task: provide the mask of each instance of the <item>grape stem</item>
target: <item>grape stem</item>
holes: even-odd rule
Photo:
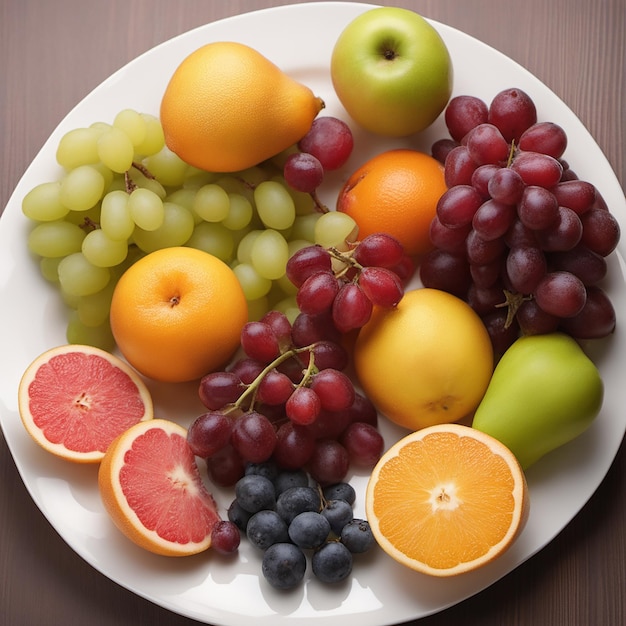
[[[309,363],[304,373],[303,381],[300,382],[300,386],[306,383],[316,371],[314,363],[314,354],[313,350],[317,343],[298,348],[292,348],[282,353],[266,366],[257,376],[252,382],[248,384],[246,389],[237,400],[237,401],[231,404],[224,410],[224,414],[228,414],[234,411],[241,410],[246,400],[251,396],[251,400],[247,410],[251,410],[255,404],[257,392],[261,382],[270,371],[291,358],[308,351],[309,353]]]
[[[531,300],[532,296],[518,293],[514,293],[504,289],[505,302],[495,305],[498,308],[507,307],[507,315],[504,326],[505,330],[509,328],[513,322],[517,313],[523,302]]]
[[[516,150],[516,146],[514,138],[511,143],[509,154],[507,161],[506,168],[511,167],[514,157]]]
[[[322,203],[316,191],[312,191],[309,195],[310,195],[315,205],[315,209],[322,214],[330,212],[328,208],[324,203]]]
[[[350,269],[354,268],[360,272],[365,268],[352,257],[353,251],[343,252],[334,247],[329,247],[327,250],[331,257],[344,263],[345,267],[339,271],[335,273],[338,278],[346,274]]]

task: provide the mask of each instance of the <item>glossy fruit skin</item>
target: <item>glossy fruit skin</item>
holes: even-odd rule
[[[361,329],[354,345],[353,356],[355,371],[362,389],[381,414],[396,424],[413,431],[429,426],[458,421],[470,415],[479,404],[488,386],[493,369],[493,353],[488,333],[478,315],[462,300],[446,292],[434,289],[418,288],[407,292],[395,309],[376,309],[370,321]]]
[[[352,118],[365,129],[384,136],[405,136],[421,131],[431,124],[444,109],[451,95],[453,79],[452,63],[446,45],[435,29],[421,16],[410,10],[393,7],[379,7],[367,11],[349,23],[336,41],[331,58],[331,78],[338,97]]]
[[[236,42],[212,42],[196,50],[183,60],[170,79],[161,103],[160,114],[167,146],[186,162],[201,169],[214,172],[231,172],[248,168],[274,156],[295,143],[305,135],[324,104],[308,87],[294,80],[268,59],[252,48]]]
[[[579,436],[589,427],[601,409],[604,391],[603,381],[597,368],[575,340],[561,332],[521,337],[507,350],[497,365],[487,391],[474,416],[472,426],[500,440],[515,454],[523,468],[528,468],[546,454]]]

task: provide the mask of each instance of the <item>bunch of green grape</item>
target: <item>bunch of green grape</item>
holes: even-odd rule
[[[286,262],[295,251],[310,244],[339,245],[356,236],[356,225],[347,215],[321,211],[311,195],[293,190],[285,183],[282,172],[283,155],[244,171],[226,174],[206,172],[190,166],[167,148],[159,118],[125,108],[110,123],[97,122],[88,127],[72,129],[61,138],[55,156],[63,171],[58,180],[40,183],[28,192],[22,202],[23,213],[33,223],[28,238],[28,249],[39,261],[42,276],[58,287],[69,310],[66,340],[71,343],[84,343],[112,350],[114,343],[109,324],[109,310],[114,287],[122,273],[141,257],[160,248],[186,246],[201,249],[221,259],[234,270],[248,301],[250,319],[258,319],[271,308],[296,316],[295,288],[285,276]]]

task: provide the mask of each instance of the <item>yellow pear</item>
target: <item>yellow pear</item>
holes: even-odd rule
[[[324,104],[308,87],[291,78],[267,58],[251,47],[235,42],[212,42],[196,50],[183,60],[170,79],[162,98],[160,115],[167,146],[183,160],[193,166],[212,172],[233,172],[248,168],[274,156],[297,142],[305,135]]]

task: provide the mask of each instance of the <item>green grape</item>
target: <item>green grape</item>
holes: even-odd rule
[[[99,201],[103,194],[105,186],[105,179],[102,173],[94,167],[90,165],[80,165],[66,174],[61,180],[60,199],[62,203],[72,211],[85,211],[95,206]]]
[[[252,258],[251,253],[254,243],[258,237],[263,231],[255,229],[245,234],[239,242],[237,248],[237,261],[240,263],[251,263]]]
[[[124,109],[116,114],[113,122],[113,126],[123,131],[128,137],[135,148],[141,145],[145,140],[147,132],[147,123],[144,117],[139,113],[132,109]]]
[[[268,229],[261,232],[252,245],[250,252],[250,260],[253,266],[260,275],[271,280],[277,279],[284,275],[287,262],[289,258],[288,243],[278,231]]]
[[[82,242],[85,236],[85,232],[78,225],[62,220],[58,220],[51,222],[44,222],[35,227],[29,234],[27,245],[30,251],[39,256],[54,258],[63,257],[81,250]]]
[[[148,177],[142,172],[132,167],[129,172],[129,176],[132,182],[138,187],[150,190],[162,199],[167,198],[167,192],[161,183],[154,178]],[[126,184],[124,188],[126,189]]]
[[[129,194],[128,207],[133,222],[140,228],[145,231],[152,231],[160,228],[163,224],[165,217],[164,203],[158,195],[149,189],[137,188]]]
[[[283,230],[292,226],[295,219],[295,205],[291,196],[285,187],[281,184],[275,181],[264,181],[255,188],[254,192],[254,196],[257,212],[263,223],[268,228],[279,230]]]
[[[102,229],[95,229],[87,234],[82,243],[82,253],[89,262],[98,267],[110,267],[118,265],[124,261],[128,253],[128,246],[126,240],[119,239],[115,240],[108,237]]]
[[[254,211],[252,204],[244,195],[237,193],[228,193],[229,203],[229,211],[227,216],[222,220],[222,224],[227,228],[234,231],[238,231],[247,227],[251,222],[253,217]]]
[[[100,130],[96,128],[76,128],[65,133],[60,140],[56,152],[56,160],[63,168],[69,171],[81,165],[86,165],[95,163],[99,160],[97,144]]]
[[[197,189],[183,187],[182,188],[176,189],[167,194],[164,199],[171,202],[184,206],[188,211],[193,211],[193,204]],[[202,221],[199,217],[195,216],[197,224]]]
[[[100,214],[100,227],[107,237],[113,240],[127,241],[134,231],[135,224],[130,213],[129,204],[129,194],[121,190],[115,190],[106,194],[102,200]]]
[[[183,207],[179,205],[169,202],[164,202],[164,219],[162,225],[158,228],[154,230],[148,231],[138,227],[135,229],[133,237],[135,242],[140,249],[147,253],[167,247],[182,246],[188,241],[192,234],[195,226],[192,213]]]
[[[108,320],[97,326],[87,326],[81,322],[78,312],[74,311],[70,316],[67,327],[66,336],[68,343],[73,344],[90,345],[108,351],[112,351],[115,347],[115,341]]]
[[[89,262],[81,251],[67,256],[59,263],[58,272],[60,284],[63,290],[68,294],[76,296],[84,296],[96,293],[104,288],[112,277],[108,268],[98,267]]]
[[[216,179],[214,183],[221,187],[229,194],[239,194],[244,196],[251,202],[253,199],[253,188],[242,179],[235,174],[230,174],[228,175],[224,175]]]
[[[322,215],[321,213],[316,212],[310,214],[296,217],[291,232],[291,238],[307,241],[312,244],[315,240],[315,230],[317,222]]]
[[[288,296],[272,304],[272,309],[280,312],[284,313],[292,324],[300,312],[299,308],[297,304],[295,296]]]
[[[326,247],[334,247],[341,251],[346,251],[349,247],[347,242],[355,242],[358,235],[358,227],[354,219],[342,212],[332,211],[321,215],[315,223],[314,238],[314,243]]]
[[[70,211],[65,217],[65,221],[76,225],[87,231],[92,229],[95,225],[99,224],[100,218],[100,212],[101,206],[99,202],[91,208],[85,211]]]
[[[101,134],[97,141],[98,156],[101,162],[114,172],[123,173],[127,171],[131,168],[134,156],[134,147],[132,141],[124,131],[119,128],[113,126]]]
[[[183,188],[191,190],[196,190],[207,184],[214,183],[217,177],[215,173],[208,172],[190,165],[188,165],[185,175],[185,179],[183,183]]]
[[[144,120],[146,127],[145,137],[142,142],[135,146],[135,151],[139,154],[145,156],[150,156],[155,154],[162,150],[165,144],[163,129],[159,119],[153,115],[145,113],[140,113],[140,117]]]
[[[69,208],[64,205],[61,201],[60,194],[61,186],[59,181],[42,183],[36,186],[25,195],[22,201],[22,210],[25,216],[36,221],[51,221],[63,218],[69,212]]]
[[[63,257],[42,257],[40,260],[40,271],[43,277],[48,281],[52,283],[59,283],[58,270],[58,266]]]
[[[109,315],[111,302],[116,282],[111,280],[105,288],[98,292],[90,295],[79,297],[77,303],[76,310],[81,323],[90,327],[99,326],[107,322]]]
[[[204,186],[197,190],[193,204],[193,210],[203,219],[209,222],[220,222],[226,218],[229,214],[230,204],[229,196],[225,190],[216,184],[212,183]]]
[[[272,286],[272,281],[259,275],[252,265],[248,263],[239,263],[232,269],[239,281],[247,301],[260,299],[268,294]]]
[[[123,185],[125,179],[118,173],[114,172],[109,168],[101,162],[97,162],[90,165],[96,170],[101,173],[104,179],[105,189],[108,190],[112,185],[114,180],[120,181]]]
[[[217,257],[228,264],[232,260],[235,247],[235,244],[232,232],[220,224],[205,222],[197,224],[191,236],[184,245],[203,250]]]
[[[144,164],[150,173],[166,187],[174,187],[181,186],[185,179],[187,168],[187,164],[183,161],[173,152],[168,147],[164,145],[160,151],[148,157],[144,160]]]
[[[255,300],[247,301],[248,307],[248,321],[259,321],[271,308],[268,297],[262,297]]]

